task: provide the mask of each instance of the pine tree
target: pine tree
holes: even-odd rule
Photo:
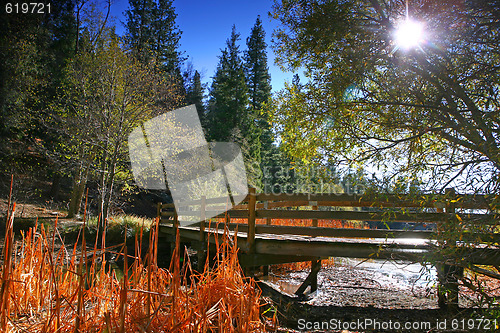
[[[4,161],[19,163],[18,157],[24,158],[26,154],[25,146],[17,143],[22,142],[28,142],[34,138],[38,140],[40,149],[57,145],[58,133],[51,128],[56,127],[51,122],[55,120],[50,114],[50,107],[60,83],[62,69],[67,59],[73,55],[76,26],[73,15],[74,3],[63,0],[53,0],[51,4],[51,12],[44,15],[28,14],[15,15],[2,11],[0,15],[0,170],[4,170]],[[47,154],[43,156],[51,160],[57,154]],[[15,140],[17,144],[10,144]]]
[[[238,143],[242,150],[246,166],[249,185],[261,188],[260,151],[260,132],[255,125],[255,117],[249,108],[248,89],[246,82],[244,65],[242,61],[237,43],[240,36],[233,25],[231,36],[227,41],[227,46],[223,51],[212,83],[210,94],[208,118],[210,139],[214,141],[232,141]]]
[[[182,33],[175,22],[177,15],[172,0],[159,0],[156,2],[153,0],[129,0],[129,4],[130,8],[124,12],[127,18],[126,27],[127,31],[126,36],[126,41],[132,52],[141,63],[153,63],[160,70],[178,79],[182,79],[180,72],[180,68],[184,59],[181,55],[179,48],[180,37]]]
[[[126,26],[126,34],[125,39],[134,56],[142,63],[146,63],[150,62],[152,57],[153,39],[154,37],[153,32],[154,14],[155,4],[153,0],[129,0],[129,6],[130,8],[125,11],[125,16],[127,17]]]
[[[153,31],[154,40],[152,44],[154,53],[156,57],[155,62],[166,72],[180,77],[180,68],[181,64],[184,60],[181,56],[179,49],[180,38],[182,33],[179,29],[175,22],[177,16],[173,4],[173,0],[159,0],[157,5],[153,12],[154,16]]]
[[[236,129],[241,129],[246,122],[248,101],[248,94],[242,61],[240,55],[239,47],[237,43],[241,36],[236,31],[236,29],[234,25],[232,31],[230,38],[226,41],[226,47],[222,52],[210,90],[209,111],[208,115],[210,126],[209,132],[211,140],[216,141],[226,141],[234,139]]]
[[[245,53],[245,71],[249,92],[250,104],[253,110],[260,110],[263,104],[271,98],[271,89],[269,69],[267,63],[267,56],[266,49],[267,45],[265,41],[265,34],[260,17],[257,17],[255,24],[251,31],[251,35],[247,40],[247,46],[248,50]]]
[[[267,45],[265,41],[265,34],[260,17],[257,17],[256,21],[250,35],[247,39],[247,50],[245,53],[245,69],[246,79],[249,91],[251,112],[255,118],[255,123],[260,132],[260,165],[262,170],[269,169],[275,164],[277,160],[282,160],[277,156],[281,152],[273,145],[274,139],[271,126],[265,115],[261,113],[263,105],[269,101],[271,97],[271,89],[269,69],[267,63],[267,55],[266,51]]]
[[[204,96],[204,87],[201,82],[201,77],[198,71],[195,71],[194,75],[191,80],[187,89],[186,97],[186,101],[188,105],[195,104],[197,109],[198,114],[201,122],[203,125],[205,122],[205,107],[203,102]]]

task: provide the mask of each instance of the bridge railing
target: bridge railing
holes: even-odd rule
[[[386,194],[356,195],[340,194],[273,194],[257,193],[250,187],[248,196],[238,205],[215,217],[224,218],[229,229],[247,233],[247,240],[249,251],[253,248],[256,234],[299,235],[315,237],[378,238],[417,238],[430,239],[439,225],[451,218],[460,220],[462,224],[472,223],[490,225],[498,223],[498,216],[490,213],[497,210],[494,197],[482,195],[458,195],[449,189],[445,195],[423,195],[417,196]],[[189,210],[176,213],[174,204],[158,204],[158,214],[162,222],[173,223],[176,227],[180,218],[195,218],[202,221],[194,225],[200,227],[200,234],[205,228],[205,216],[214,216],[214,212],[223,210],[230,206],[226,198],[207,198],[183,203]],[[379,229],[365,229],[318,227],[318,220],[327,220],[379,222]],[[299,220],[311,220],[310,226],[284,225],[272,225],[272,219]],[[500,241],[500,237],[493,233],[485,233],[480,235],[485,242]],[[236,219],[238,222],[245,221],[247,223],[230,223]],[[257,219],[265,222],[257,223]],[[399,226],[394,225],[399,221]]]
[[[453,234],[454,225],[460,224],[460,238],[450,242],[444,246],[456,246],[458,242],[482,243],[486,248],[478,249],[474,248],[467,254],[469,262],[487,265],[498,264],[498,253],[488,252],[488,244],[500,244],[499,224],[500,218],[498,199],[494,196],[478,195],[458,195],[451,188],[443,195],[423,195],[417,196],[386,194],[349,195],[345,194],[259,194],[251,188],[248,195],[243,202],[216,217],[225,219],[225,225],[228,229],[246,233],[246,245],[242,248],[248,255],[255,252],[256,235],[270,234],[277,235],[294,235],[318,237],[380,239],[380,245],[388,238],[409,238],[430,239],[448,233]],[[179,226],[179,219],[194,218],[199,221],[190,232],[196,232],[199,226],[199,240],[202,250],[207,240],[205,230],[205,218],[230,206],[225,198],[201,198],[200,200],[183,203],[183,207],[189,207],[187,211],[176,212],[174,204],[158,204],[158,214],[162,222],[171,223],[175,234]],[[464,269],[443,259],[441,264],[437,265],[440,286],[438,295],[440,307],[447,302],[454,307],[458,307],[458,278]],[[318,226],[318,220],[350,220],[366,222],[380,222],[381,229],[363,229],[324,227]],[[289,225],[272,225],[272,219],[301,220],[310,220],[310,226]],[[312,263],[311,273],[299,290],[303,289],[308,283],[313,287],[320,261],[315,259]],[[485,231],[477,232],[476,225],[483,225]]]
[[[497,210],[494,197],[482,195],[459,195],[448,189],[445,195],[423,195],[417,196],[386,194],[356,195],[338,194],[273,194],[257,193],[251,187],[247,196],[240,204],[215,217],[225,219],[227,228],[247,233],[247,245],[250,252],[255,245],[255,234],[298,235],[316,237],[377,238],[412,238],[429,239],[439,230],[438,226],[451,218],[460,220],[462,224],[470,223],[490,225],[498,223],[498,216],[490,213]],[[211,216],[230,206],[226,198],[202,198],[198,200],[183,203],[184,207],[189,207],[187,211],[176,212],[174,204],[158,204],[158,214],[162,222],[171,223],[177,228],[179,219],[194,218],[201,221],[193,226],[200,226],[200,240],[204,240],[205,216]],[[346,228],[318,227],[318,220],[328,220],[378,222],[379,228],[362,229]],[[291,220],[311,220],[310,226],[284,225],[272,225],[272,219]],[[484,242],[500,242],[500,235],[493,233],[484,233],[479,235]],[[232,223],[236,219],[239,223]],[[479,236],[475,233],[472,237]]]

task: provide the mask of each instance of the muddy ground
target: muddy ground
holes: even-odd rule
[[[461,310],[457,313],[439,310],[433,273],[424,269],[420,272],[414,270],[407,274],[395,269],[391,275],[391,267],[384,266],[380,269],[374,269],[378,264],[358,265],[360,261],[343,260],[323,268],[318,275],[318,291],[307,295],[306,299],[301,299],[293,294],[309,271],[282,272],[269,279],[263,277],[259,283],[265,297],[268,297],[275,305],[279,313],[281,332],[382,332],[484,332],[484,326],[480,329],[471,329],[465,325],[462,330],[459,323],[474,318],[492,317],[477,308],[477,296],[464,292],[460,298]],[[306,321],[312,324],[324,325],[327,329],[304,329]],[[442,323],[446,321],[446,330],[436,328],[437,323]],[[410,329],[405,328],[397,329],[398,325],[410,325]],[[358,330],[346,330],[334,328],[350,328],[355,326]],[[365,321],[373,323],[372,327],[364,326]],[[456,324],[456,329],[452,329],[452,323]],[[340,325],[355,325],[349,327]],[[380,326],[375,326],[377,321]]]

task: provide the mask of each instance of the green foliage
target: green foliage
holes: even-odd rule
[[[180,72],[180,66],[184,59],[182,58],[179,49],[178,51],[181,32],[175,22],[177,16],[172,0],[161,0],[157,1],[149,0],[129,0],[129,8],[125,13],[127,18],[126,27],[127,28],[126,41],[136,58],[143,64],[153,63],[163,72],[181,79]]]
[[[231,35],[226,43],[226,47],[222,52],[212,84],[210,91],[207,118],[210,141],[232,141],[241,145],[248,176],[249,185],[259,188],[261,187],[261,144],[260,139],[261,131],[258,127],[256,111],[249,108],[249,89],[245,75],[245,65],[241,58],[238,42],[240,38],[234,25]]]
[[[40,117],[44,117],[43,110],[54,96],[56,87],[60,79],[60,73],[66,58],[71,55],[72,47],[74,40],[74,22],[72,14],[73,4],[63,1],[53,1],[50,15],[25,14],[21,15],[11,15],[3,11],[0,15],[0,135],[8,139],[12,138],[23,139],[31,134],[44,138],[46,131],[41,130],[46,125]]]
[[[247,39],[247,49],[244,54],[245,68],[245,74],[249,92],[250,106],[253,110],[261,110],[264,103],[268,102],[271,97],[271,89],[269,69],[267,63],[267,53],[266,51],[267,45],[265,41],[265,34],[260,17],[258,17],[254,26],[251,31],[251,35]]]
[[[238,43],[240,36],[236,31],[235,25],[233,26],[230,38],[226,42],[226,48],[222,51],[210,91],[208,119],[210,126],[210,139],[214,141],[227,141],[234,136],[234,130],[241,127],[247,120],[248,92],[246,85],[242,61],[240,55]]]
[[[255,127],[259,129],[260,135],[254,139],[260,142],[252,144],[260,147],[260,170],[274,167],[280,158],[280,152],[274,144],[275,140],[271,125],[268,120],[267,114],[262,111],[264,107],[271,100],[271,89],[269,69],[267,63],[267,45],[265,41],[265,34],[260,17],[258,17],[247,40],[247,49],[244,54],[245,66],[245,73],[247,84],[249,90],[250,106],[250,110],[255,118]]]
[[[44,171],[64,170],[64,165],[58,155],[53,153],[60,140],[59,133],[54,129],[57,125],[57,121],[48,110],[48,106],[53,100],[62,77],[62,70],[66,60],[73,55],[75,36],[75,21],[73,15],[74,3],[62,0],[51,1],[51,12],[44,15],[34,14],[8,14],[3,10],[0,14],[0,169],[4,175],[17,174],[27,175],[33,173],[42,176]]]
[[[198,71],[195,71],[191,81],[188,86],[186,96],[186,104],[190,105],[193,104],[195,105],[198,113],[199,118],[202,124],[206,123],[205,122],[205,111],[206,113],[204,102],[203,103],[204,97],[204,87],[201,82],[201,77]]]
[[[115,186],[115,174],[122,174],[128,170],[126,140],[132,129],[160,112],[164,112],[163,107],[170,105],[178,105],[179,101],[176,86],[159,75],[154,68],[142,64],[125,52],[112,28],[108,28],[105,21],[100,20],[100,14],[96,13],[88,17],[90,23],[85,25],[79,53],[67,65],[60,97],[54,107],[58,110],[67,144],[62,148],[73,166],[75,182],[68,216],[77,215],[85,186],[89,175],[96,177],[99,185],[99,212],[105,221]]]
[[[288,0],[274,3],[273,17],[281,21],[283,27],[275,32],[275,49],[280,65],[291,70],[305,69],[308,81],[299,88],[290,83],[277,95],[272,113],[274,122],[284,145],[295,158],[309,159],[319,157],[351,166],[367,162],[383,170],[418,178],[425,174],[429,182],[428,188],[445,188],[449,182],[461,180],[463,186],[475,191],[478,186],[495,191],[500,167],[500,147],[497,132],[500,123],[497,116],[499,71],[498,25],[492,23],[498,16],[491,6],[479,1],[468,2],[462,6],[445,4],[439,1],[414,1],[410,3],[410,18],[424,23],[425,41],[415,48],[404,50],[395,45],[394,34],[399,22],[405,18],[405,3],[383,4],[377,1],[300,1]]]

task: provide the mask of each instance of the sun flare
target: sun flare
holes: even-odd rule
[[[419,22],[407,19],[401,23],[397,29],[395,33],[395,37],[396,45],[400,48],[407,50],[420,45],[423,39],[423,25]]]

